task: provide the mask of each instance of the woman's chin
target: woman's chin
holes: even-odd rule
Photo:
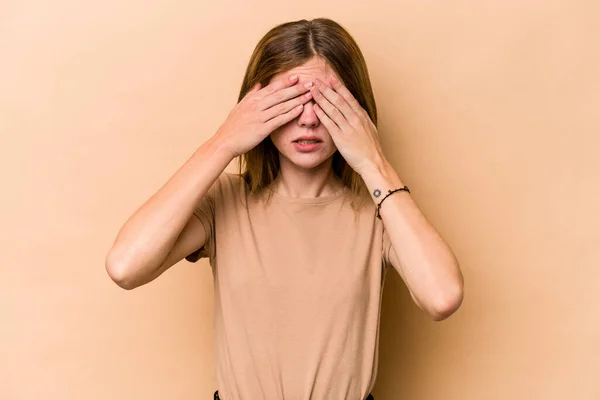
[[[311,155],[312,156],[307,156],[295,157],[290,160],[296,167],[306,169],[313,169],[319,166],[330,159],[330,157],[325,157],[321,156]]]

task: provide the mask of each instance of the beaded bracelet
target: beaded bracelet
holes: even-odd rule
[[[377,206],[377,218],[382,219],[380,215],[380,209],[381,205],[385,199],[393,193],[397,192],[398,191],[406,191],[410,193],[408,186],[404,186],[404,187],[393,190],[388,190],[388,194],[381,200]],[[377,189],[373,192],[376,197],[378,193],[380,196],[381,191],[378,189]]]

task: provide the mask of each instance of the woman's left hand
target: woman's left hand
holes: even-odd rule
[[[336,78],[331,78],[329,86],[319,79],[315,78],[314,85],[311,89],[312,96],[316,103],[313,107],[317,116],[328,131],[341,154],[353,170],[360,174],[367,168],[376,167],[385,157],[379,139],[378,131],[367,113],[344,85]]]

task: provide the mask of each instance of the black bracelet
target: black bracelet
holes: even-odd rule
[[[380,215],[380,209],[381,205],[385,199],[393,193],[397,192],[398,191],[408,191],[406,192],[410,193],[408,186],[404,186],[404,187],[393,190],[388,190],[388,194],[381,200],[377,206],[377,218],[382,219]]]

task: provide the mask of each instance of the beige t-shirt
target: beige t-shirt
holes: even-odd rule
[[[291,198],[274,193],[268,204],[248,194],[242,179],[236,174],[223,172],[194,211],[206,230],[207,240],[204,247],[186,257],[188,261],[194,262],[203,257],[209,257],[214,279],[215,297],[214,329],[217,388],[222,400],[364,400],[374,386],[377,373],[380,307],[384,280],[387,269],[391,244],[382,222],[376,218],[376,207],[373,201],[365,202],[356,226],[349,200],[350,191],[347,187],[333,194],[317,198]]]

